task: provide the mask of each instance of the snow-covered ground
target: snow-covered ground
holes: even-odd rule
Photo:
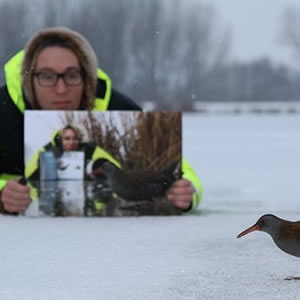
[[[236,238],[237,234],[254,223],[259,216],[265,213],[272,213],[289,220],[300,220],[300,115],[278,115],[270,116],[255,115],[184,115],[184,155],[192,164],[202,180],[204,187],[204,199],[198,211],[192,214],[175,217],[66,218],[33,218],[0,216],[0,234],[1,238],[0,257],[0,299],[154,299],[198,299],[299,299],[300,282],[283,280],[287,276],[300,274],[300,259],[288,255],[279,250],[266,233],[253,233],[240,239]]]

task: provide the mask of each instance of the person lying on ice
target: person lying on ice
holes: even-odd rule
[[[96,55],[89,42],[80,34],[64,27],[54,27],[43,29],[32,37],[27,44],[24,50],[16,54],[5,66],[6,85],[0,89],[0,209],[1,213],[17,213],[25,210],[31,201],[30,188],[17,182],[16,177],[24,175],[24,110],[31,109],[54,110],[93,110],[97,111],[114,110],[142,110],[136,103],[111,87],[111,81],[108,75],[97,67],[98,63]],[[185,210],[192,210],[198,206],[202,195],[201,183],[190,165],[183,158],[183,178],[175,181],[168,191],[167,197],[175,206]]]

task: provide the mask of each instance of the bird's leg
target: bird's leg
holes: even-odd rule
[[[290,280],[288,281],[293,280],[300,280],[300,276],[290,276],[284,279],[285,280]]]

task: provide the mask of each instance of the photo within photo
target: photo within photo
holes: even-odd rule
[[[32,202],[24,214],[29,216],[100,216],[177,215],[182,212],[173,206],[166,197],[168,190],[174,182],[182,176],[181,166],[182,156],[182,117],[180,112],[156,112],[116,111],[97,112],[77,111],[25,111],[25,176],[31,187]],[[38,134],[32,135],[33,128],[39,128]]]

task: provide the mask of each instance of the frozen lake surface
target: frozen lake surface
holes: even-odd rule
[[[197,212],[183,216],[163,217],[79,218],[33,218],[0,216],[1,256],[0,279],[0,299],[152,299],[165,299],[299,299],[300,282],[283,280],[288,276],[300,275],[300,259],[288,255],[279,250],[266,233],[253,233],[241,239],[236,239],[237,234],[254,223],[261,214],[272,213],[289,220],[300,220],[300,193],[299,189],[300,167],[300,115],[226,115],[185,115],[184,117],[184,155],[192,164],[202,180],[204,188],[204,198]]]

